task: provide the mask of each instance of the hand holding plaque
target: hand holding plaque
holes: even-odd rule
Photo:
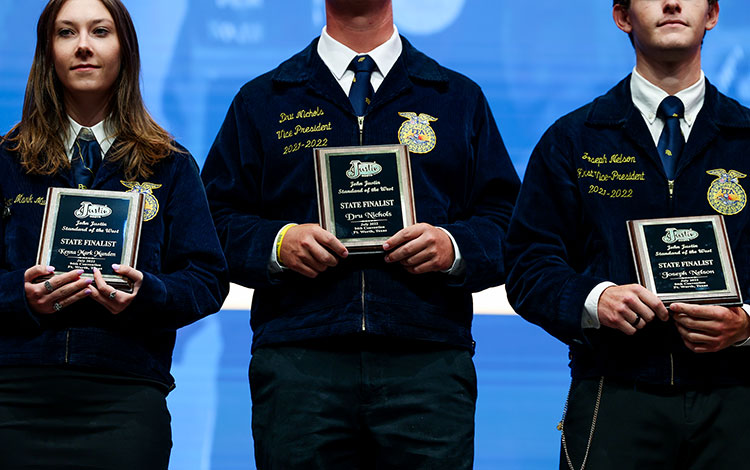
[[[378,145],[349,147],[319,148],[314,150],[319,214],[321,227],[330,232],[352,252],[383,252],[382,244],[400,230],[416,223],[409,156],[405,145]]]
[[[742,298],[724,223],[723,217],[716,215],[690,217],[632,220],[627,222],[632,250],[639,282],[660,297],[665,305],[675,302],[681,302],[697,304],[742,305]]]
[[[143,197],[140,193],[62,188],[49,188],[37,259],[38,264],[56,266],[55,275],[78,269],[85,271],[82,277],[93,278],[93,268],[98,269],[108,284],[117,289],[132,292],[132,281],[114,272],[111,264],[122,264],[135,267],[143,212]]]

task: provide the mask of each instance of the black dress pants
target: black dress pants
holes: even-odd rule
[[[750,468],[747,431],[750,420],[750,387],[744,385],[691,387],[626,383],[605,378],[593,438],[588,446],[593,414],[598,392],[599,379],[573,380],[564,427],[567,449],[574,469],[580,469],[588,448],[585,470],[723,470]],[[564,448],[561,448],[560,469],[569,470]]]
[[[253,404],[252,421],[256,463],[259,470],[371,469],[450,470],[472,469],[474,442],[474,418],[476,399],[476,375],[470,352],[429,343],[361,338],[313,343],[262,347],[253,354],[249,372]]]

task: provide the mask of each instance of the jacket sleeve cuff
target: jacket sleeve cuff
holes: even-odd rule
[[[157,276],[151,273],[143,272],[143,279],[137,295],[127,310],[130,311],[156,311],[163,310],[167,305],[167,291],[165,283]]]
[[[600,322],[598,316],[598,302],[600,297],[606,288],[617,285],[608,281],[597,284],[590,292],[585,301],[581,324],[582,328],[600,329]]]
[[[461,255],[461,253],[457,243],[455,239],[448,230],[443,227],[437,227],[441,230],[447,234],[451,241],[453,247],[454,255],[454,261],[450,268],[442,272],[452,276],[461,276],[465,271],[465,264]]]
[[[282,235],[286,233],[287,229],[298,224],[290,223],[285,225],[277,232],[271,252],[271,257],[269,263],[269,270],[271,274],[278,274],[284,271],[290,269],[280,264],[278,257],[279,248],[278,246],[282,240]]]
[[[594,290],[602,286],[606,281],[602,279],[597,279],[586,276],[577,275],[569,279],[561,289],[561,293],[559,305],[559,319],[561,338],[567,343],[574,343],[581,344],[588,343],[583,326],[583,319],[586,302]],[[596,298],[598,303],[598,295]]]
[[[36,315],[31,309],[26,298],[24,286],[25,282],[24,275],[26,270],[17,270],[15,271],[7,272],[0,276],[0,312],[5,312],[6,318],[13,324],[22,327],[38,327],[40,323]]]
[[[449,232],[455,244],[453,248],[464,247],[463,251],[459,249],[460,257],[460,263],[456,266],[458,270],[450,273],[449,282],[451,286],[464,288],[477,292],[492,286],[500,285],[505,281],[504,262],[501,247],[501,233],[494,234],[495,245],[486,246],[487,237],[477,235],[475,227],[467,223],[457,222],[439,227]],[[487,227],[477,227],[481,229]]]
[[[741,347],[750,346],[750,337],[749,337],[743,341],[734,344],[735,347]],[[745,312],[749,317],[750,315],[750,305],[744,303],[741,307]]]
[[[248,247],[243,250],[237,242],[224,244],[224,251],[231,275],[231,281],[247,287],[254,287],[276,285],[282,282],[287,269],[275,272],[272,266],[272,252],[275,248],[276,239],[283,227],[288,225],[289,221],[264,221],[255,228],[252,243],[248,242]]]

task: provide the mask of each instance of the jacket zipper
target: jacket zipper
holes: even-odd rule
[[[363,332],[366,331],[366,324],[365,301],[365,279],[364,270],[361,273],[361,305],[362,309],[361,328]]]
[[[357,116],[359,131],[359,146],[363,145],[363,132],[364,120],[364,116]]]
[[[366,330],[366,323],[365,300],[365,275],[363,270],[361,273],[361,304],[362,312],[361,325],[361,329],[364,333]],[[364,116],[357,116],[358,125],[359,133],[359,146],[363,145]]]
[[[674,180],[668,180],[669,200],[670,206],[670,210],[673,208]],[[674,387],[674,360],[673,353],[670,353],[670,385]]]
[[[674,360],[673,355],[674,354],[670,353],[670,385],[673,386],[674,386]]]
[[[70,334],[70,330],[66,330],[66,336],[65,355],[65,363],[68,364],[69,362],[69,346]]]

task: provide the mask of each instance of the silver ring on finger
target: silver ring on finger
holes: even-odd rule
[[[636,327],[641,322],[642,318],[640,315],[636,314],[636,318],[634,321],[630,322],[631,326]]]
[[[109,299],[114,300],[116,296],[117,290],[115,289],[108,295]]]
[[[57,312],[58,312],[63,309],[63,305],[62,304],[58,302],[54,302],[53,305],[54,310]]]
[[[45,280],[44,282],[44,286],[48,293],[50,293],[54,291],[55,290],[50,281],[49,280]]]

